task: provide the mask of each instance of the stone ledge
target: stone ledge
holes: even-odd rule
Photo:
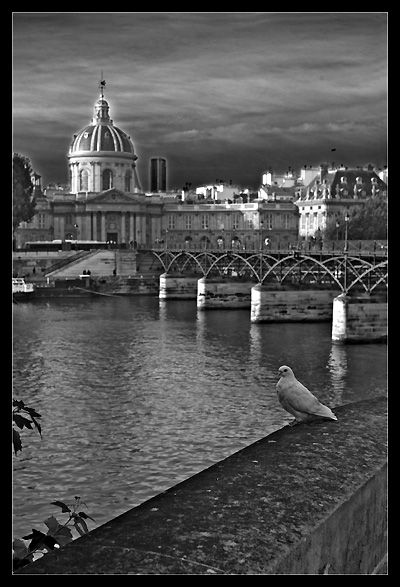
[[[15,574],[332,574],[371,574],[386,554],[386,473],[386,398],[381,397],[334,408],[339,421],[316,421],[292,427],[286,426],[103,525],[68,545],[19,570]]]

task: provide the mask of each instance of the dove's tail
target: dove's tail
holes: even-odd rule
[[[318,409],[314,412],[314,415],[317,415],[323,417],[328,418],[332,420],[337,420],[337,418],[330,408],[322,404],[318,407]]]

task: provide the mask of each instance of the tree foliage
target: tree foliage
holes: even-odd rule
[[[363,205],[355,207],[349,212],[349,219],[347,229],[347,236],[349,240],[368,240],[387,239],[387,225],[388,221],[387,210],[387,199],[380,196],[375,196],[367,199]],[[346,223],[343,215],[336,217],[330,217],[324,232],[324,236],[326,240],[336,240],[338,236],[342,241],[345,237],[345,227]],[[337,222],[340,227],[335,227]]]
[[[13,156],[13,233],[22,221],[29,222],[34,216],[36,209],[36,205],[33,196],[33,185],[31,179],[32,170],[30,160],[24,156],[14,153]]]

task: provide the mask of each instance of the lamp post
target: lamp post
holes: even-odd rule
[[[338,221],[336,221],[336,241],[340,240],[338,239],[339,231],[339,227],[340,225]]]
[[[348,249],[348,225],[350,218],[348,212],[346,212],[345,219],[345,250],[347,253]]]
[[[166,229],[165,232],[165,249],[169,248],[168,247],[168,229]]]
[[[78,250],[78,246],[77,244],[79,228],[78,224],[74,224],[75,232],[75,248],[76,252]]]
[[[345,257],[344,259],[345,263],[344,274],[344,292],[346,296],[347,294],[347,271],[348,249],[348,223],[350,219],[348,212],[346,212],[345,219],[345,242],[344,253]]]
[[[263,249],[263,228],[264,222],[262,219],[260,222],[260,232],[261,238],[260,245],[261,252]]]

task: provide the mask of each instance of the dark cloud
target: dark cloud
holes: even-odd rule
[[[147,188],[148,159],[155,155],[168,157],[171,186],[206,181],[202,174],[219,177],[223,168],[235,183],[245,183],[257,187],[266,167],[303,166],[305,158],[316,164],[326,157],[327,148],[334,140],[347,164],[385,163],[387,79],[387,19],[384,13],[15,13],[13,19],[13,107],[14,150],[29,155],[46,182],[67,178],[66,152],[73,134],[91,121],[101,69],[107,82],[106,95],[114,123],[131,135],[139,155],[139,171],[144,174],[142,182]]]

